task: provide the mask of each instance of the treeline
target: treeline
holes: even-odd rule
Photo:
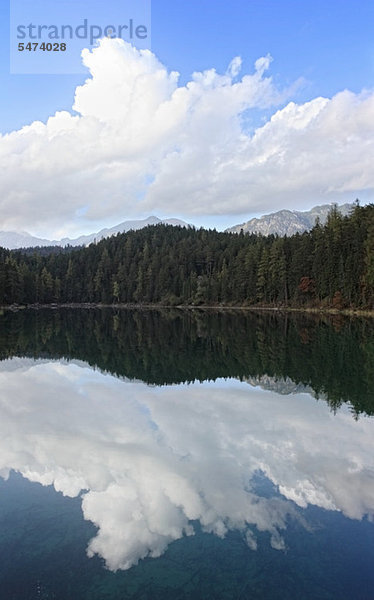
[[[0,318],[0,361],[14,356],[38,358],[77,359],[115,375],[158,385],[229,378],[238,378],[285,393],[304,390],[304,386],[316,396],[328,402],[332,410],[337,410],[345,402],[349,403],[354,416],[364,413],[374,415],[374,324],[372,319],[346,317],[339,315],[320,317],[316,315],[287,314],[282,316],[275,312],[160,309],[74,309],[66,308],[59,310],[35,310],[5,311]]]
[[[23,255],[32,256],[35,254],[42,256],[48,256],[51,254],[66,254],[70,253],[75,250],[80,249],[85,247],[83,246],[73,246],[69,244],[65,246],[59,246],[55,245],[30,247],[22,248],[17,250],[17,255],[20,251]]]
[[[65,303],[141,303],[209,305],[221,304],[236,305],[320,306],[374,308],[374,204],[363,207],[356,205],[349,217],[342,217],[336,207],[332,209],[325,226],[317,224],[311,231],[289,237],[232,234],[163,225],[152,226],[112,237],[85,248],[64,253],[51,253],[43,256],[36,252],[31,255],[21,251],[0,250],[0,304]]]

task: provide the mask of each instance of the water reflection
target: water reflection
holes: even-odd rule
[[[326,402],[318,402],[306,392],[283,396],[233,380],[221,380],[211,383],[157,387],[119,379],[93,370],[84,363],[14,358],[0,363],[0,473],[4,477],[14,468],[30,480],[53,485],[67,496],[77,496],[83,489],[82,506],[84,517],[96,524],[99,530],[88,546],[88,555],[100,554],[112,570],[129,568],[144,556],[158,557],[174,539],[193,534],[193,521],[199,521],[204,530],[223,537],[229,529],[241,530],[251,548],[256,549],[256,531],[269,531],[273,548],[285,548],[282,533],[291,517],[309,528],[300,509],[308,504],[339,511],[351,519],[373,518],[374,508],[374,427],[370,417],[354,421],[346,407],[333,416]],[[260,470],[279,488],[281,496],[264,497],[258,492],[254,477]]]
[[[279,391],[291,382],[296,389],[309,389],[317,396],[326,399],[334,411],[344,403],[349,403],[355,416],[364,413],[374,415],[374,323],[372,319],[329,318],[313,316],[264,314],[241,312],[130,310],[64,310],[6,312],[0,319],[0,359],[19,356],[80,359],[114,374],[159,385],[229,377],[247,379],[277,387]]]

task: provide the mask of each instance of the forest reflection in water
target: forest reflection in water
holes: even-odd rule
[[[209,380],[225,377],[248,379],[285,393],[293,389],[305,389],[325,399],[334,410],[344,402],[349,403],[354,414],[374,414],[374,324],[372,319],[299,315],[283,315],[238,311],[165,310],[61,309],[6,312],[0,318],[0,359],[16,356],[80,359],[111,374],[158,385]]]
[[[369,549],[374,508],[374,422],[363,413],[372,414],[372,326],[369,320],[343,320],[337,323],[304,318],[278,318],[254,314],[188,312],[67,310],[8,313],[1,317],[0,408],[0,474],[5,478],[14,470],[30,481],[53,486],[67,497],[79,498],[84,519],[96,526],[86,541],[88,556],[101,556],[110,570],[128,569],[145,557],[167,556],[172,541],[186,541],[201,531],[229,541],[236,531],[248,549],[259,556],[276,550],[281,556],[293,555],[299,543],[290,533],[295,532],[312,546],[324,517],[310,516],[311,506],[364,526]],[[319,402],[310,394],[323,396]]]

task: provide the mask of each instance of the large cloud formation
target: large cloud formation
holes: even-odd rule
[[[0,475],[6,477],[12,467],[31,480],[50,485],[72,497],[85,490],[82,503],[84,517],[97,524],[98,532],[89,545],[87,554],[103,556],[109,569],[127,569],[145,556],[158,557],[172,540],[194,533],[190,521],[199,520],[204,530],[222,536],[231,528],[242,531],[250,547],[256,550],[256,530],[269,532],[271,545],[278,550],[285,547],[282,533],[290,516],[304,521],[294,507],[311,504],[330,510],[338,510],[354,520],[374,515],[374,448],[373,421],[364,418],[356,423],[346,409],[334,416],[324,402],[318,403],[306,393],[284,397],[234,381],[158,388],[116,379],[91,370],[82,364],[13,359],[0,363]],[[261,498],[252,484],[253,476],[261,470],[279,489],[283,497]]]
[[[256,61],[254,73],[240,77],[241,59],[235,58],[223,76],[213,69],[194,74],[191,81],[184,86],[178,85],[178,73],[168,71],[149,50],[140,51],[120,39],[103,39],[93,51],[82,51],[83,61],[92,76],[77,89],[73,109],[78,113],[58,112],[45,123],[39,122],[0,137],[0,162],[2,174],[0,185],[1,229],[25,227],[41,234],[66,233],[93,221],[109,220],[112,225],[130,215],[165,214],[179,216],[250,213],[283,207],[298,208],[311,202],[353,199],[362,191],[370,194],[374,188],[372,161],[374,154],[374,94],[368,91],[358,95],[344,90],[332,98],[316,98],[304,104],[285,103],[293,94],[297,83],[288,90],[279,90],[267,73],[272,58],[263,56]],[[275,106],[283,106],[262,126],[251,132],[246,127],[252,109],[268,109]]]

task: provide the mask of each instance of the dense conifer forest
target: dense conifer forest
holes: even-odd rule
[[[10,251],[0,248],[0,305],[21,304],[84,303],[126,303],[172,305],[212,305],[316,307],[353,308],[374,308],[374,205],[361,207],[357,204],[348,217],[342,217],[335,206],[332,210],[325,225],[316,224],[311,231],[289,237],[250,235],[226,233],[209,230],[159,225],[110,237],[88,247],[66,251]]]

